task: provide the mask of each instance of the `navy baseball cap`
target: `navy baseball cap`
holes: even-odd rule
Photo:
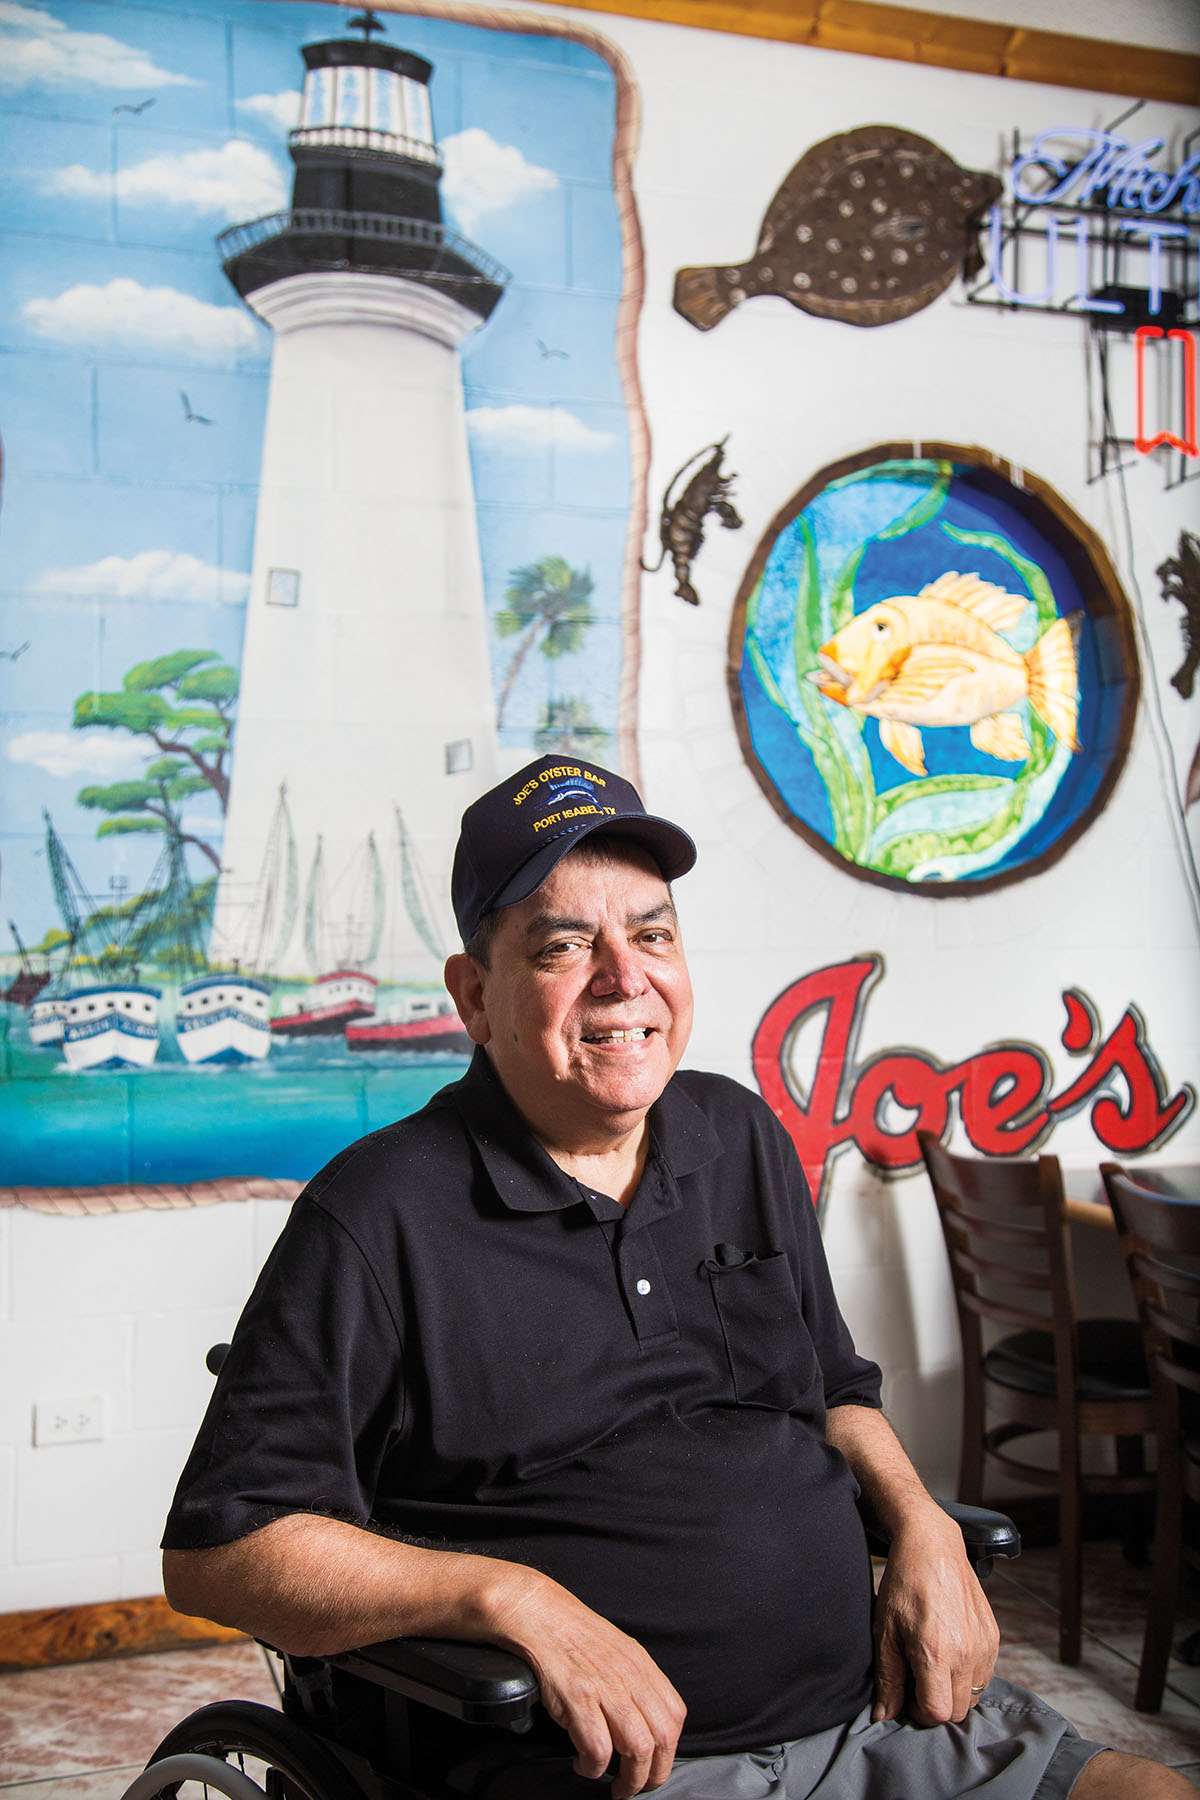
[[[507,778],[475,801],[464,813],[452,871],[451,897],[463,943],[469,942],[486,913],[517,902],[534,893],[565,854],[587,835],[607,831],[643,844],[667,881],[688,872],[696,861],[696,847],[688,834],[667,820],[647,814],[634,785],[612,771],[548,754]]]

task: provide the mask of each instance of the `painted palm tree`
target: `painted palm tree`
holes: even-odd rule
[[[548,556],[512,571],[505,595],[506,606],[495,616],[497,636],[519,638],[500,692],[497,709],[497,727],[502,723],[504,712],[525,660],[536,644],[546,658],[555,660],[580,649],[586,631],[595,619],[589,600],[594,586],[590,573],[573,569],[561,556]]]
[[[596,722],[589,701],[581,696],[567,696],[562,698],[548,701],[543,710],[534,739],[534,748],[539,751],[598,758],[605,752],[611,742],[611,734]]]

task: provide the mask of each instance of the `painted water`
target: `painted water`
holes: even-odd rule
[[[349,1052],[341,1037],[273,1042],[268,1061],[251,1065],[189,1065],[176,1052],[170,1032],[164,1031],[158,1060],[148,1068],[72,1072],[55,1052],[30,1045],[24,1013],[6,1006],[0,1028],[0,1149],[0,1184],[75,1187],[129,1183],[165,1184],[244,1176],[306,1179],[354,1139],[414,1111],[466,1069],[468,1058],[457,1052]]]

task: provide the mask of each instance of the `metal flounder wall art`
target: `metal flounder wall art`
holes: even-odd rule
[[[1117,777],[1130,736],[1137,697],[1137,659],[1128,607],[1101,542],[1046,484],[979,449],[913,444],[880,446],[821,471],[773,521],[744,578],[734,607],[729,652],[729,686],[745,756],[783,820],[838,865],[886,886],[936,893],[975,892],[1025,877],[1059,857],[1102,807]]]
[[[739,266],[685,268],[676,273],[674,308],[699,330],[710,330],[741,302],[761,294],[776,294],[813,315],[861,326],[877,326],[909,317],[934,301],[961,271],[969,276],[981,263],[977,234],[984,210],[1000,197],[1003,183],[994,174],[964,170],[932,141],[896,126],[868,125],[828,138],[807,151],[791,170],[766,211],[754,257]]]

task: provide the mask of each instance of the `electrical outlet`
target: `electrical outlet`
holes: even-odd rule
[[[36,1448],[50,1445],[102,1440],[105,1434],[104,1395],[90,1394],[35,1403],[33,1411],[33,1441]]]

